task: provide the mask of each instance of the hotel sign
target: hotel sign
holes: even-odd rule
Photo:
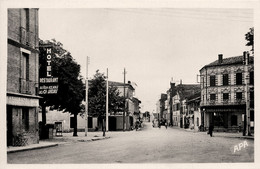
[[[57,94],[58,90],[58,78],[56,77],[52,77],[52,47],[46,47],[46,77],[40,78],[39,89],[39,95]]]

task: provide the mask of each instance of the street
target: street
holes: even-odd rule
[[[54,147],[34,150],[21,152],[11,153],[7,155],[8,164],[68,164],[111,163],[211,163],[244,162],[254,162],[254,140],[248,139],[223,137],[218,135],[218,133],[213,133],[213,137],[211,137],[204,132],[191,132],[175,127],[168,127],[168,130],[163,126],[160,128],[153,128],[151,123],[144,123],[144,127],[141,131],[109,132],[106,135],[111,137],[108,139],[90,142],[81,142],[65,144]]]

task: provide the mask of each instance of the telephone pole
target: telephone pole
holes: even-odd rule
[[[108,92],[109,88],[108,84],[109,86],[108,81],[108,67],[107,70],[107,76],[106,89],[106,131],[110,130],[108,128]]]
[[[243,54],[244,56],[245,62],[244,60],[245,64],[245,86],[246,84],[245,91],[246,107],[246,115],[244,119],[245,121],[246,126],[244,126],[246,129],[246,134],[247,136],[251,136],[251,131],[250,127],[251,129],[250,122],[250,105],[249,88],[249,74],[248,70],[249,58],[249,54],[248,52],[244,52]]]
[[[88,70],[89,58],[87,55],[86,62],[86,83],[85,81],[86,85],[85,100],[86,100],[85,107],[85,136],[87,136],[88,128]]]
[[[125,78],[126,72],[124,67],[124,73],[123,71],[124,77],[124,93],[123,91],[124,97],[124,106],[123,119],[123,131],[125,131],[125,112],[126,108],[125,103],[126,103],[125,92]]]

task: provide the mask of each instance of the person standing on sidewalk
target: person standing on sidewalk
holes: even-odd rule
[[[214,126],[212,125],[214,124],[210,124],[209,129],[209,133],[212,138]]]
[[[165,128],[167,129],[168,124],[169,123],[165,122]]]

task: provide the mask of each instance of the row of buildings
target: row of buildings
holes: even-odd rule
[[[135,83],[133,83],[129,81],[127,83],[108,81],[109,86],[113,86],[117,87],[121,97],[122,96],[124,95],[124,89],[125,91],[126,105],[125,124],[124,129],[127,130],[131,130],[134,126],[137,120],[138,122],[142,118],[142,114],[140,111],[140,106],[141,102],[135,95]],[[61,131],[66,132],[68,132],[72,130],[73,126],[72,121],[73,123],[73,117],[74,116],[69,113],[64,113],[61,111],[56,110],[52,110],[51,107],[47,107],[46,116],[46,123],[49,124],[60,124],[62,127]],[[108,131],[114,131],[123,130],[123,112],[119,112],[117,113],[110,113],[108,117]],[[89,115],[88,118],[88,130],[90,131],[97,130],[101,130],[102,128],[102,118],[100,118],[93,116]],[[86,123],[85,118],[85,114],[80,115],[80,113],[77,117],[77,125],[78,131],[85,131],[85,127]],[[40,110],[39,114],[38,121],[42,121],[42,113]]]
[[[157,102],[157,111],[155,116],[160,120],[166,120],[171,126],[178,126],[182,128],[188,128],[196,130],[208,130],[209,126],[213,125],[215,131],[224,131],[245,132],[249,135],[254,132],[254,59],[248,52],[244,52],[243,55],[234,57],[224,58],[222,54],[219,54],[217,60],[211,63],[206,65],[200,69],[199,81],[198,84],[182,84],[182,82],[177,85],[171,81],[169,90],[162,94],[160,98]]]
[[[26,144],[34,144],[39,143],[39,134],[40,130],[38,122],[41,121],[40,100],[43,98],[39,96],[39,30],[38,9],[20,8],[16,8],[14,9],[8,9],[8,33],[7,42],[8,46],[7,63],[7,73],[6,108],[7,146],[14,146]],[[125,87],[127,102],[127,109],[125,121],[125,129],[129,129],[133,126],[135,122],[140,116],[139,105],[141,101],[133,95],[135,90],[131,82],[127,83],[124,88],[124,83],[110,82],[111,85],[117,86],[122,95]],[[62,124],[58,126],[63,126],[62,130],[69,130],[71,125],[71,119],[70,114],[52,111],[48,109],[47,118],[47,123]],[[122,114],[111,114],[109,118],[109,126],[110,130],[119,130],[123,128],[123,119]],[[98,119],[94,117],[89,117],[89,128],[94,128],[99,125],[100,127]],[[86,124],[84,118],[78,116],[80,128],[84,128],[82,123]]]

